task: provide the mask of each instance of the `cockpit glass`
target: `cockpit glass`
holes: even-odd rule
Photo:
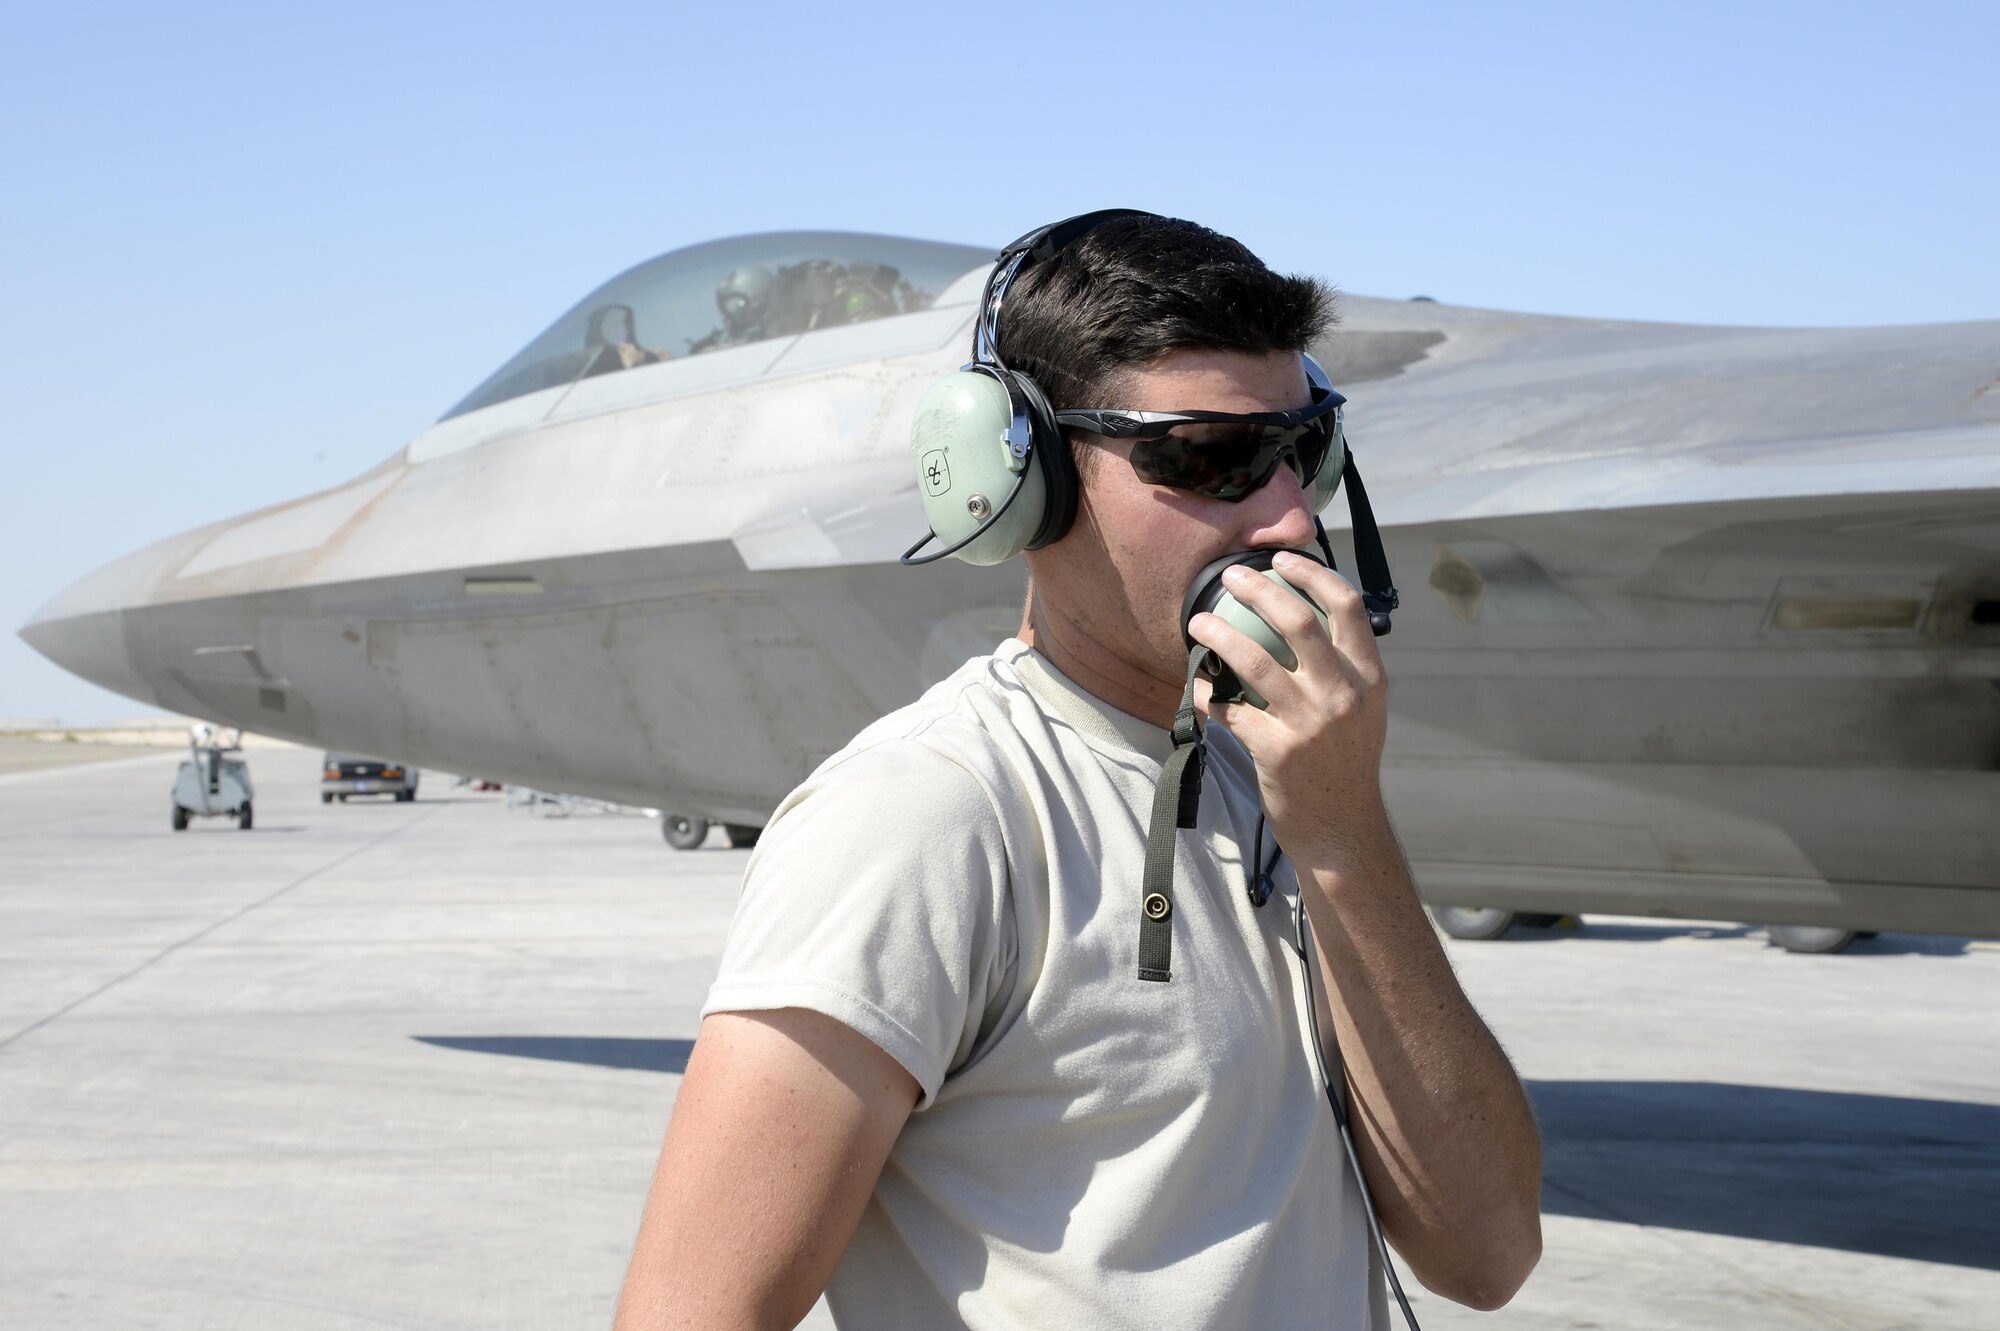
[[[859,233],[789,232],[728,238],[673,251],[628,270],[592,293],[447,412],[445,420],[525,394],[594,376],[825,328],[858,323],[927,309],[951,282],[992,259],[992,249]]]

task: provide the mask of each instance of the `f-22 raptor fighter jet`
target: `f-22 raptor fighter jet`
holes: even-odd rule
[[[1844,330],[1698,327],[1554,317],[1349,296],[1340,333],[1314,352],[1349,398],[1348,433],[1364,462],[1404,602],[1385,650],[1395,686],[1386,786],[1424,894],[1433,904],[1515,912],[1609,911],[1859,929],[2000,933],[2000,322]],[[908,448],[916,398],[964,358],[990,251],[871,235],[790,232],[717,241],[654,258],[597,289],[392,458],[343,486],[169,539],[110,563],[54,597],[21,632],[50,659],[101,685],[161,707],[272,735],[754,827],[793,784],[861,727],[1017,628],[1024,586],[1021,567],[897,566],[923,522]]]

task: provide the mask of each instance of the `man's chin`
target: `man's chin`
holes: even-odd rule
[[[1171,685],[1177,693],[1185,686],[1188,667],[1189,650],[1180,634],[1176,633],[1172,639],[1148,643],[1148,657],[1145,663],[1147,672],[1162,683]]]

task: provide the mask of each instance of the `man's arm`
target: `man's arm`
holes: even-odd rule
[[[1425,1285],[1453,1300],[1480,1308],[1498,1307],[1512,1297],[1540,1257],[1540,1143],[1531,1108],[1512,1066],[1462,992],[1418,899],[1380,793],[1379,768],[1387,721],[1387,680],[1359,593],[1317,562],[1280,554],[1275,569],[1328,612],[1330,635],[1301,600],[1247,569],[1228,579],[1229,590],[1286,636],[1299,663],[1293,672],[1215,616],[1197,616],[1190,630],[1271,704],[1263,712],[1241,703],[1215,705],[1207,710],[1254,756],[1265,810],[1279,841],[1298,869],[1331,1015],[1353,1096],[1357,1145],[1384,1230]]]
[[[773,1011],[718,1013],[705,1018],[670,1120],[617,1311],[616,1330],[792,1328],[809,1311],[844,1254],[887,1156],[921,1091],[915,1079],[895,1059],[849,1027],[817,1012],[792,1008]]]
[[[1350,1086],[1356,1144],[1385,1231],[1422,1281],[1438,1293],[1475,1308],[1495,1309],[1509,1300],[1540,1258],[1540,1141],[1528,1100],[1508,1059],[1460,988],[1418,898],[1378,794],[1349,813],[1358,843],[1346,858],[1299,867],[1318,964]]]

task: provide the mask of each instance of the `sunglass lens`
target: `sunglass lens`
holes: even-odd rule
[[[1140,443],[1132,453],[1132,465],[1141,479],[1149,483],[1190,490],[1207,497],[1235,502],[1249,495],[1270,479],[1280,461],[1289,462],[1302,485],[1308,483],[1325,457],[1329,439],[1318,421],[1300,427],[1254,426],[1218,430],[1215,426],[1192,427],[1202,433],[1183,435],[1179,429],[1159,440]]]

